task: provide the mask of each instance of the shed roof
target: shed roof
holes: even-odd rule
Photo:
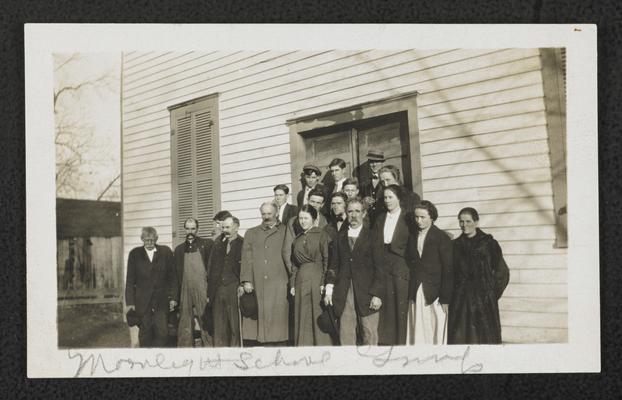
[[[57,238],[61,239],[73,237],[110,237],[121,236],[121,202],[67,199],[57,198],[56,203],[57,229]]]

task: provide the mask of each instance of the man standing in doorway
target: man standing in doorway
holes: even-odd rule
[[[261,205],[260,209],[262,220],[261,224],[248,230],[244,241],[240,279],[245,293],[251,293],[255,291],[257,302],[257,320],[244,318],[242,323],[243,335],[243,340],[266,346],[286,346],[288,338],[288,316],[289,306],[287,297],[288,273],[281,255],[285,234],[285,226],[277,220],[277,210],[275,204],[267,201]]]
[[[141,239],[144,245],[131,250],[128,256],[125,296],[127,310],[133,310],[139,320],[139,347],[165,347],[168,337],[167,314],[169,307],[169,302],[174,294],[176,282],[173,252],[166,246],[157,245],[157,231],[152,227],[144,227],[141,233]]]
[[[184,223],[186,237],[185,241],[176,247],[174,251],[177,282],[175,295],[171,301],[170,307],[172,311],[178,304],[180,317],[178,326],[177,341],[178,347],[192,347],[195,342],[193,333],[196,327],[201,330],[201,341],[204,347],[212,347],[212,339],[206,331],[196,324],[194,320],[199,320],[207,303],[207,266],[214,242],[210,239],[204,239],[198,236],[199,222],[194,218],[188,218]]]
[[[383,211],[377,209],[380,205],[377,201],[382,199],[382,186],[379,175],[379,171],[383,166],[385,161],[384,152],[380,150],[370,149],[367,154],[367,161],[356,169],[355,173],[358,178],[361,195],[368,205],[368,209],[367,214],[373,224],[374,216]]]

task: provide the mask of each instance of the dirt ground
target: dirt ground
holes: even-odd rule
[[[123,311],[121,302],[110,304],[74,305],[68,306],[58,305],[58,342],[59,348],[130,348],[130,339],[128,326],[123,320]]]

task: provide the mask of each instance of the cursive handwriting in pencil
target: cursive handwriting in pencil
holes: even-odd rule
[[[357,353],[361,358],[371,359],[372,365],[379,368],[384,367],[390,363],[400,364],[404,367],[411,365],[421,365],[429,363],[439,364],[441,363],[460,362],[461,373],[475,373],[483,371],[483,363],[470,364],[467,362],[471,349],[469,345],[462,353],[451,354],[445,353],[435,353],[428,355],[410,357],[404,354],[395,354],[395,346],[383,347],[357,346]],[[405,348],[397,348],[400,349],[407,349]]]

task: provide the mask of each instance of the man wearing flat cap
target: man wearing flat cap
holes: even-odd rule
[[[318,182],[322,174],[319,168],[313,164],[307,162],[303,167],[303,189],[298,193],[297,198],[297,204],[299,208],[308,203],[309,197],[309,193],[316,188],[323,191],[325,194],[325,199],[327,196],[327,190],[325,186]],[[284,223],[287,221],[283,221]]]

